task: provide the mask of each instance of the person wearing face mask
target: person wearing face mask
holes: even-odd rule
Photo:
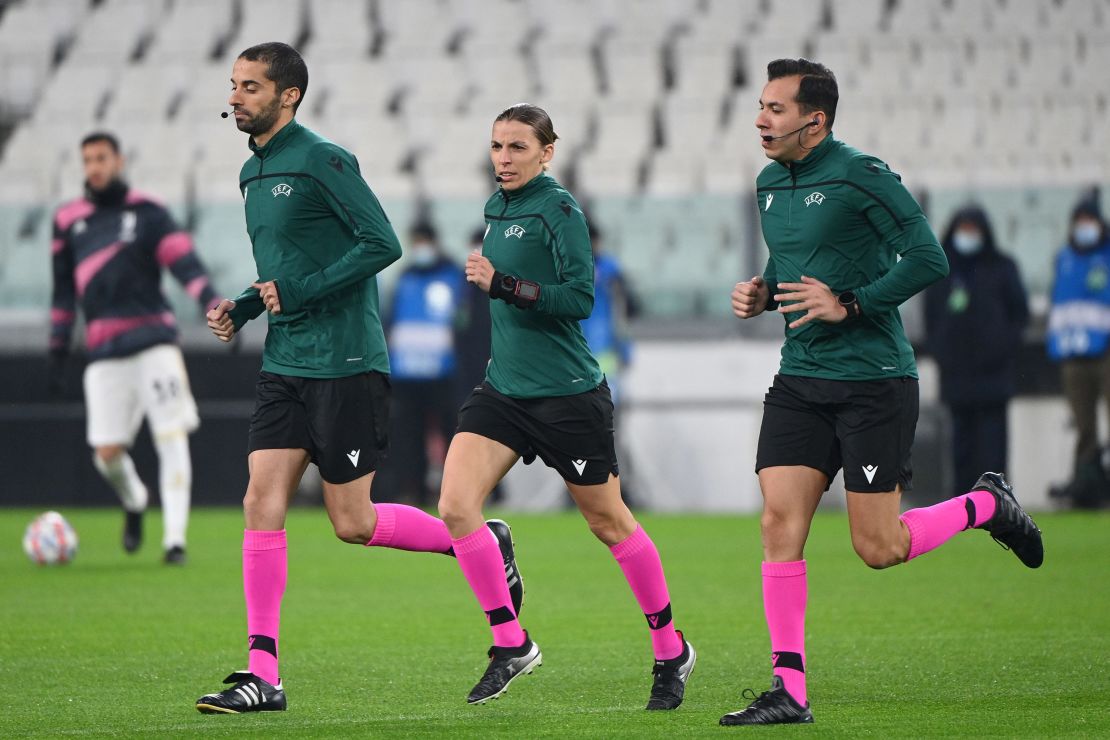
[[[1101,459],[1097,428],[1097,405],[1100,397],[1110,404],[1110,253],[1110,234],[1102,217],[1097,194],[1089,194],[1072,211],[1068,240],[1056,257],[1051,307],[1048,320],[1047,345],[1049,356],[1060,364],[1063,388],[1077,431],[1072,482],[1056,494],[1070,499],[1079,507],[1098,507],[1110,500],[1110,486]]]
[[[458,407],[454,379],[458,366],[454,330],[465,283],[462,269],[445,255],[433,224],[421,220],[410,229],[410,245],[406,253],[407,263],[396,284],[386,317],[386,326],[393,388],[390,455],[380,468],[376,488],[379,499],[429,505],[436,499],[447,445],[453,435]]]
[[[1015,393],[1015,362],[1029,317],[1027,299],[1016,262],[999,251],[989,218],[981,206],[967,205],[953,216],[941,242],[951,269],[947,277],[931,286],[926,293],[926,345],[940,368],[940,397],[950,412],[952,425],[951,454],[954,470],[954,491],[959,494],[972,484],[983,470],[1007,471],[1008,425],[1007,412],[1009,400]]]

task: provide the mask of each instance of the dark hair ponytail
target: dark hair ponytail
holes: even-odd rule
[[[542,108],[526,103],[518,103],[505,110],[495,119],[495,123],[502,121],[519,121],[529,126],[540,143],[544,147],[555,143],[558,137],[554,131],[552,122],[548,114]]]

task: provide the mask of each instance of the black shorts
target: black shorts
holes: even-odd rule
[[[538,456],[550,467],[555,469],[569,483],[581,485],[595,485],[607,482],[610,475],[619,475],[615,447],[612,399],[608,385],[604,380],[597,388],[587,392],[568,396],[532,399],[519,399],[505,396],[484,382],[475,388],[460,409],[457,431],[473,433],[499,442],[511,448],[529,465]]]
[[[904,492],[912,489],[911,453],[919,410],[918,380],[910,377],[870,381],[838,381],[777,374],[766,396],[756,458],[756,472],[768,467],[802,465],[822,471],[831,480],[843,466],[845,490],[855,492],[888,492],[900,485]]]
[[[390,396],[389,376],[374,372],[333,379],[319,379],[282,375],[261,371],[256,388],[256,404],[250,422],[248,452],[267,449],[306,449],[324,481],[336,484],[349,482],[374,471],[387,451]]]

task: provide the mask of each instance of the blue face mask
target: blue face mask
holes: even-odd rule
[[[1081,221],[1073,226],[1072,239],[1075,245],[1082,248],[1087,248],[1095,246],[1098,242],[1101,235],[1101,227],[1097,222],[1091,221]]]
[[[973,256],[981,251],[983,244],[982,235],[976,232],[962,230],[958,230],[953,234],[952,241],[952,245],[956,252],[964,256]]]

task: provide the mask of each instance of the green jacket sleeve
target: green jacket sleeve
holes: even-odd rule
[[[774,295],[778,292],[777,287],[777,275],[775,271],[775,267],[772,259],[769,256],[763,272],[763,278],[768,291],[768,296],[766,304],[764,308],[765,311],[772,311],[776,310],[778,306],[778,302],[774,300]]]
[[[864,157],[854,163],[850,174],[852,182],[861,188],[862,212],[868,221],[901,258],[885,275],[868,285],[858,287],[854,291],[864,314],[892,311],[908,299],[948,274],[949,266],[944,252],[918,204],[901,182],[901,178],[876,158]]]
[[[232,299],[236,304],[228,313],[237,331],[249,321],[259,316],[266,309],[261,299],[259,289],[252,287],[248,287],[238,296]]]
[[[309,172],[315,178],[320,195],[337,217],[349,226],[357,244],[336,261],[320,270],[299,278],[279,278],[277,283],[283,313],[293,313],[333,293],[370,278],[401,257],[401,246],[389,220],[372,191],[362,177],[356,160],[349,152],[331,143],[322,143],[315,146],[309,154]]]
[[[594,273],[593,254],[585,218],[580,209],[565,202],[549,210],[546,215],[553,232],[553,255],[560,283],[542,286],[540,296],[534,308],[537,312],[559,318],[582,320],[591,316],[594,300]]]

